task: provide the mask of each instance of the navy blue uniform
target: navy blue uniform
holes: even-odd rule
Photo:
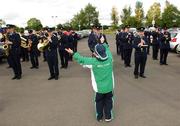
[[[169,41],[171,40],[171,37],[169,32],[166,32],[163,34],[164,33],[160,34],[160,39],[159,43],[160,47],[160,64],[162,65],[164,65],[162,64],[167,65],[167,60],[168,52],[170,49],[170,45]]]
[[[32,67],[30,68],[38,68],[39,66],[38,55],[39,57],[39,52],[37,48],[37,46],[39,42],[39,41],[38,37],[34,34],[33,34],[29,36],[29,38],[32,42],[32,44],[30,50],[30,56]]]
[[[21,50],[20,52],[21,46],[20,48],[21,43],[21,39],[19,34],[15,33],[11,33],[7,36],[9,41],[12,42],[12,45],[9,45],[10,50],[9,51],[9,56],[8,56],[12,67],[14,72],[15,78],[16,78],[20,79],[22,74],[22,72],[20,60],[20,54]]]
[[[67,35],[63,33],[61,36],[61,39],[59,41],[59,51],[61,63],[61,68],[67,68],[68,66],[69,54],[66,50],[65,52],[65,48],[70,48],[70,46],[68,40],[68,35]]]
[[[77,52],[77,47],[78,41],[78,37],[77,33],[73,33],[73,41],[74,39],[73,44],[73,51],[76,52]]]
[[[117,55],[120,55],[120,36],[121,32],[117,31],[119,32],[116,34],[116,51]]]
[[[144,33],[144,38],[148,46],[147,49],[147,54],[149,54],[150,50],[150,44],[151,46],[150,39],[150,32],[146,31]]]
[[[138,37],[134,37],[134,42],[133,46],[135,49],[135,64],[134,75],[137,76],[140,74],[140,76],[144,76],[144,72],[147,58],[147,53],[146,48],[140,47],[139,48],[138,44],[141,43],[141,39],[140,36],[136,36]],[[139,66],[140,68],[140,73],[139,70]],[[148,45],[145,43],[144,43],[144,44]]]
[[[131,58],[132,51],[132,47],[133,35],[130,33],[124,32],[122,35],[123,48],[124,62],[124,63],[126,67],[129,66],[130,66]]]
[[[99,41],[97,35],[93,32],[91,32],[88,39],[88,43],[89,49],[92,51],[90,52],[94,52],[94,48],[95,46],[98,42]]]
[[[57,51],[58,43],[58,39],[54,34],[51,38],[51,41],[50,41],[48,46],[45,50],[45,52],[46,56],[49,69],[50,73],[50,76],[56,78],[58,78],[59,74],[58,61],[58,55]]]
[[[153,51],[152,49],[153,53],[152,56],[153,60],[157,60],[158,58],[159,47],[159,43],[158,39],[159,35],[157,32],[153,31],[151,34],[153,38],[152,45]]]
[[[73,48],[74,38],[72,34],[71,33],[68,37],[68,39],[69,45],[71,50],[73,50]],[[72,55],[69,55],[69,60],[72,61]]]
[[[100,43],[100,39],[103,35],[104,39],[104,43],[108,44],[107,40],[105,35],[101,33],[99,34],[97,34],[93,32],[91,32],[91,34],[89,36],[88,41],[88,45],[92,53],[94,52],[95,45],[99,43]]]

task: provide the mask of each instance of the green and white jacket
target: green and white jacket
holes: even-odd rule
[[[107,44],[103,44],[106,49],[106,54],[108,55],[108,59],[104,61],[101,61],[96,58],[90,57],[84,57],[80,55],[80,54],[76,52],[73,56],[74,60],[75,60],[80,64],[91,69],[91,75],[92,85],[95,92],[102,93],[104,94],[113,91],[114,87],[114,82],[113,65],[113,60],[112,55],[109,48]]]

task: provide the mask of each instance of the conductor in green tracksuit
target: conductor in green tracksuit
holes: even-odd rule
[[[104,38],[103,37],[100,39],[101,43],[96,45],[94,50],[94,56],[96,57],[85,57],[81,56],[78,52],[74,52],[70,49],[66,49],[67,52],[73,55],[74,60],[78,62],[80,64],[91,69],[91,79],[93,88],[96,93],[95,104],[96,102],[96,117],[98,121],[102,121],[102,120],[104,117],[106,122],[110,122],[113,118],[112,112],[113,104],[113,94],[114,84],[113,65],[113,60],[112,55],[109,48],[107,44],[101,44],[104,42]]]

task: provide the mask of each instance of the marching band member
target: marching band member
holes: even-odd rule
[[[52,28],[48,28],[48,36],[47,38],[49,43],[47,47],[45,48],[45,52],[46,56],[49,69],[50,73],[50,78],[49,76],[48,80],[52,80],[53,79],[58,80],[59,76],[58,60],[58,55],[57,51],[58,43],[58,37],[54,34],[53,33],[54,29]]]
[[[61,68],[67,69],[68,67],[69,54],[65,51],[65,48],[70,48],[69,42],[68,39],[68,32],[66,31],[64,31],[61,36],[61,39],[59,41],[59,51],[61,63]]]
[[[144,74],[145,68],[147,57],[147,53],[146,49],[148,45],[147,44],[145,40],[144,39],[144,30],[145,28],[143,27],[141,27],[136,30],[138,30],[138,34],[135,38],[134,36],[134,42],[133,46],[135,49],[135,62],[134,75],[136,80],[140,74],[140,77],[145,78],[147,77]],[[140,68],[140,73],[139,70],[139,66]]]
[[[160,34],[160,39],[159,43],[160,47],[160,65],[169,65],[167,63],[167,59],[168,53],[170,49],[170,43],[171,37],[170,33],[165,29],[167,28],[164,28],[164,32]]]
[[[15,32],[15,25],[9,24],[5,27],[7,27],[7,33],[8,33],[6,42],[4,43],[8,44],[9,52],[9,56],[8,56],[10,60],[12,68],[13,68],[14,76],[12,79],[12,80],[16,79],[20,80],[18,79],[21,79],[22,72],[20,60],[20,52],[21,46],[20,48],[21,42],[21,40],[20,35]]]
[[[130,62],[131,64],[131,60],[132,48],[133,34],[129,32],[129,27],[131,26],[125,26],[125,30],[123,34],[122,35],[123,50],[124,59],[124,63],[125,67],[131,67]]]
[[[33,34],[33,30],[29,30],[28,33],[29,31],[29,36],[28,40],[30,47],[29,49],[31,62],[32,66],[31,65],[30,69],[34,69],[34,68],[38,69],[39,67],[39,63],[38,58],[39,52],[37,48],[38,43],[39,43],[37,35]]]

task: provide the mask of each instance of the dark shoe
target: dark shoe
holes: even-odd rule
[[[15,79],[20,80],[21,78],[21,76],[17,76],[17,78]]]
[[[139,75],[141,76],[140,77],[145,78],[147,77],[143,75]]]
[[[164,65],[169,65],[166,63],[164,63]]]
[[[11,66],[8,66],[7,69],[12,68]]]
[[[33,68],[38,69],[40,68],[37,66]]]
[[[63,66],[59,67],[62,69],[65,67]]]
[[[17,79],[17,76],[15,76],[11,79],[13,80]]]
[[[30,69],[34,69],[36,67],[31,66],[33,67],[30,67]]]
[[[60,78],[57,76],[55,76],[55,80],[58,80]]]
[[[128,65],[128,67],[133,67],[130,65]]]
[[[51,80],[55,78],[56,77],[52,76],[47,79],[50,80]]]
[[[138,79],[138,75],[135,75],[135,79]]]

